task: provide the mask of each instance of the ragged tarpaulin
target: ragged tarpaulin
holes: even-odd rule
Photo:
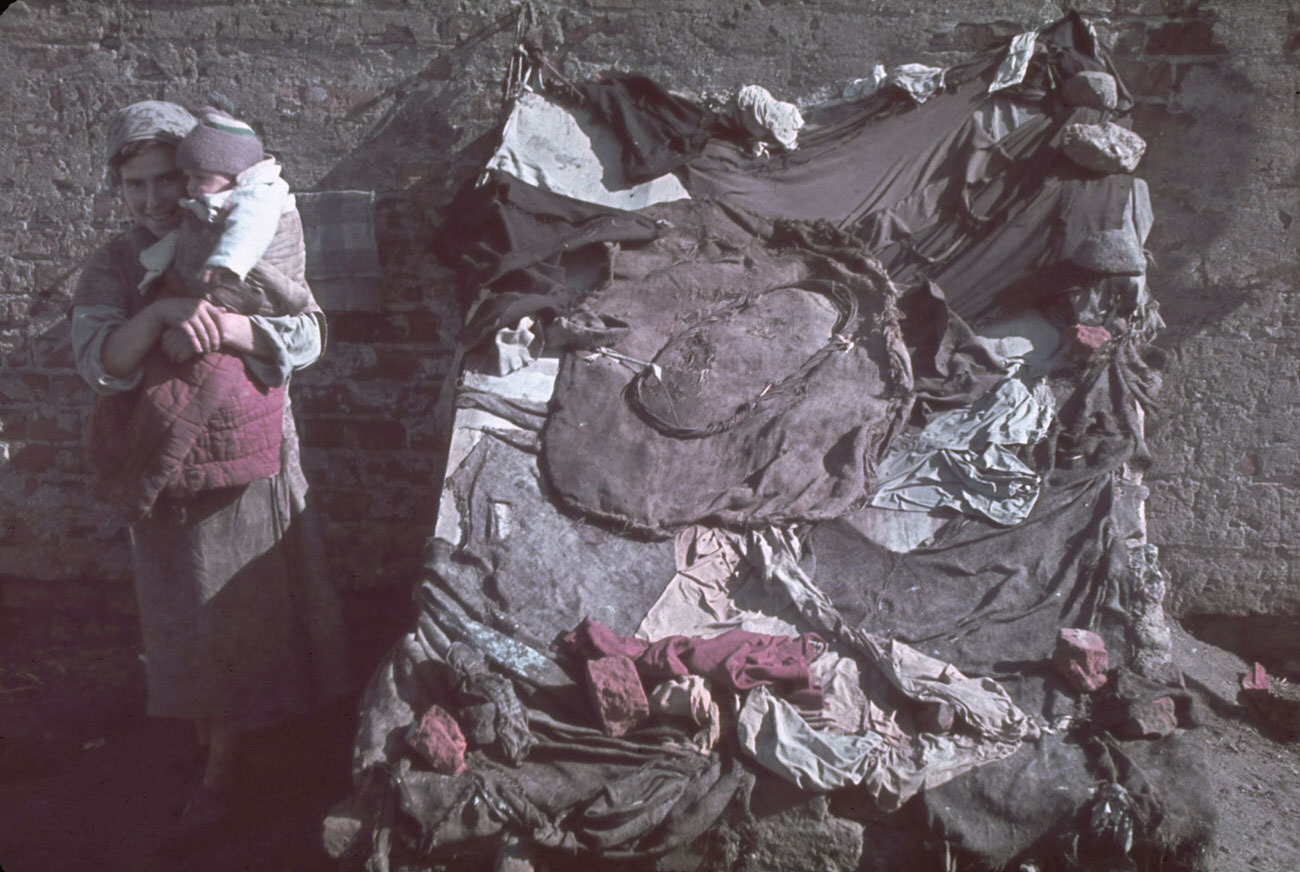
[[[379,869],[395,847],[425,857],[507,841],[567,863],[596,858],[645,861],[719,835],[748,812],[752,785],[777,778],[810,793],[847,791],[870,802],[875,817],[921,805],[935,843],[983,867],[1054,862],[1053,846],[1088,853],[1079,822],[1100,795],[1133,838],[1124,862],[1209,838],[1209,826],[1144,789],[1201,791],[1190,740],[1127,755],[1118,736],[1134,663],[1144,665],[1143,700],[1165,692],[1160,662],[1133,654],[1133,554],[1143,537],[1128,481],[1145,454],[1139,408],[1157,384],[1144,347],[1159,326],[1142,248],[1152,223],[1146,185],[1123,169],[1080,157],[1081,128],[1121,122],[1132,102],[1086,20],[1073,15],[947,70],[895,67],[855,98],[798,110],[798,139],[677,94],[627,72],[520,94],[486,174],[453,205],[442,244],[458,271],[466,326],[456,358],[463,372],[438,521],[418,594],[419,621],[371,680],[354,757],[358,788],[348,827]],[[1108,646],[1116,681],[1093,699],[1054,674],[1051,659],[1059,628],[1097,629]],[[464,769],[413,748],[410,728],[436,705],[464,735]],[[1058,777],[1101,784],[1041,800],[1004,789],[1032,761],[1044,767],[1035,790]],[[608,645],[579,652],[554,640],[598,625]],[[668,674],[639,661],[657,643],[676,658]],[[1124,759],[1166,768],[1144,782]],[[699,666],[695,651],[739,660]],[[755,666],[756,650],[789,658]]]

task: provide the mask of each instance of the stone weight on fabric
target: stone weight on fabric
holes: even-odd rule
[[[1113,111],[1118,105],[1118,91],[1117,80],[1111,74],[1101,71],[1083,71],[1066,80],[1062,90],[1062,95],[1067,103],[1072,106]]]
[[[1061,628],[1058,633],[1052,662],[1058,673],[1080,692],[1089,693],[1102,687],[1108,681],[1106,671],[1109,667],[1108,653],[1103,639],[1097,634],[1087,630],[1072,628]]]
[[[432,705],[411,729],[407,737],[412,747],[434,771],[446,775],[457,775],[465,769],[466,740],[454,717],[439,705]]]
[[[1145,140],[1137,134],[1113,122],[1098,124],[1070,124],[1063,129],[1061,137],[1062,151],[1068,158],[1084,168],[1100,173],[1130,173],[1135,170],[1146,149]]]
[[[1111,275],[1137,276],[1145,273],[1146,261],[1141,242],[1129,227],[1092,231],[1078,244],[1071,256],[1073,262],[1090,271]]]

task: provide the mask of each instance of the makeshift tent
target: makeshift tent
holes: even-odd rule
[[[326,823],[330,851],[383,870],[391,858],[531,857],[540,867],[622,861],[643,868],[730,868],[706,844],[749,811],[755,783],[785,782],[808,794],[854,795],[875,827],[920,818],[933,852],[957,868],[1205,869],[1214,831],[1190,708],[1160,639],[1160,575],[1141,522],[1142,408],[1158,385],[1147,344],[1161,324],[1146,283],[1147,186],[1132,174],[1143,144],[1124,124],[1131,101],[1089,23],[1075,14],[947,70],[907,64],[818,107],[799,108],[750,88],[732,106],[707,106],[621,72],[576,85],[533,76],[517,96],[494,157],[446,216],[441,243],[460,277],[466,325],[445,399],[456,405],[445,479],[415,626],[394,648],[366,690],[354,759],[357,792]]]

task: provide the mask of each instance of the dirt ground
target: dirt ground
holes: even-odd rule
[[[237,834],[176,856],[159,849],[165,832],[198,769],[199,756],[188,724],[146,718],[142,669],[137,647],[129,640],[74,644],[49,641],[49,635],[31,626],[0,638],[0,867],[6,872],[152,870],[308,872],[335,868],[319,848],[319,825],[328,807],[349,792],[347,757],[354,722],[350,706],[258,735],[248,757],[250,776]],[[1262,734],[1252,713],[1237,703],[1238,682],[1248,663],[1177,631],[1177,657],[1199,709],[1220,816],[1217,872],[1278,872],[1300,868],[1300,743],[1277,741]]]

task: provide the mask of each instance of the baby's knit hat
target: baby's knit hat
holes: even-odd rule
[[[219,173],[233,178],[246,169],[264,159],[262,144],[250,126],[215,108],[205,107],[199,114],[199,122],[182,140],[177,152],[177,161],[180,168]]]

